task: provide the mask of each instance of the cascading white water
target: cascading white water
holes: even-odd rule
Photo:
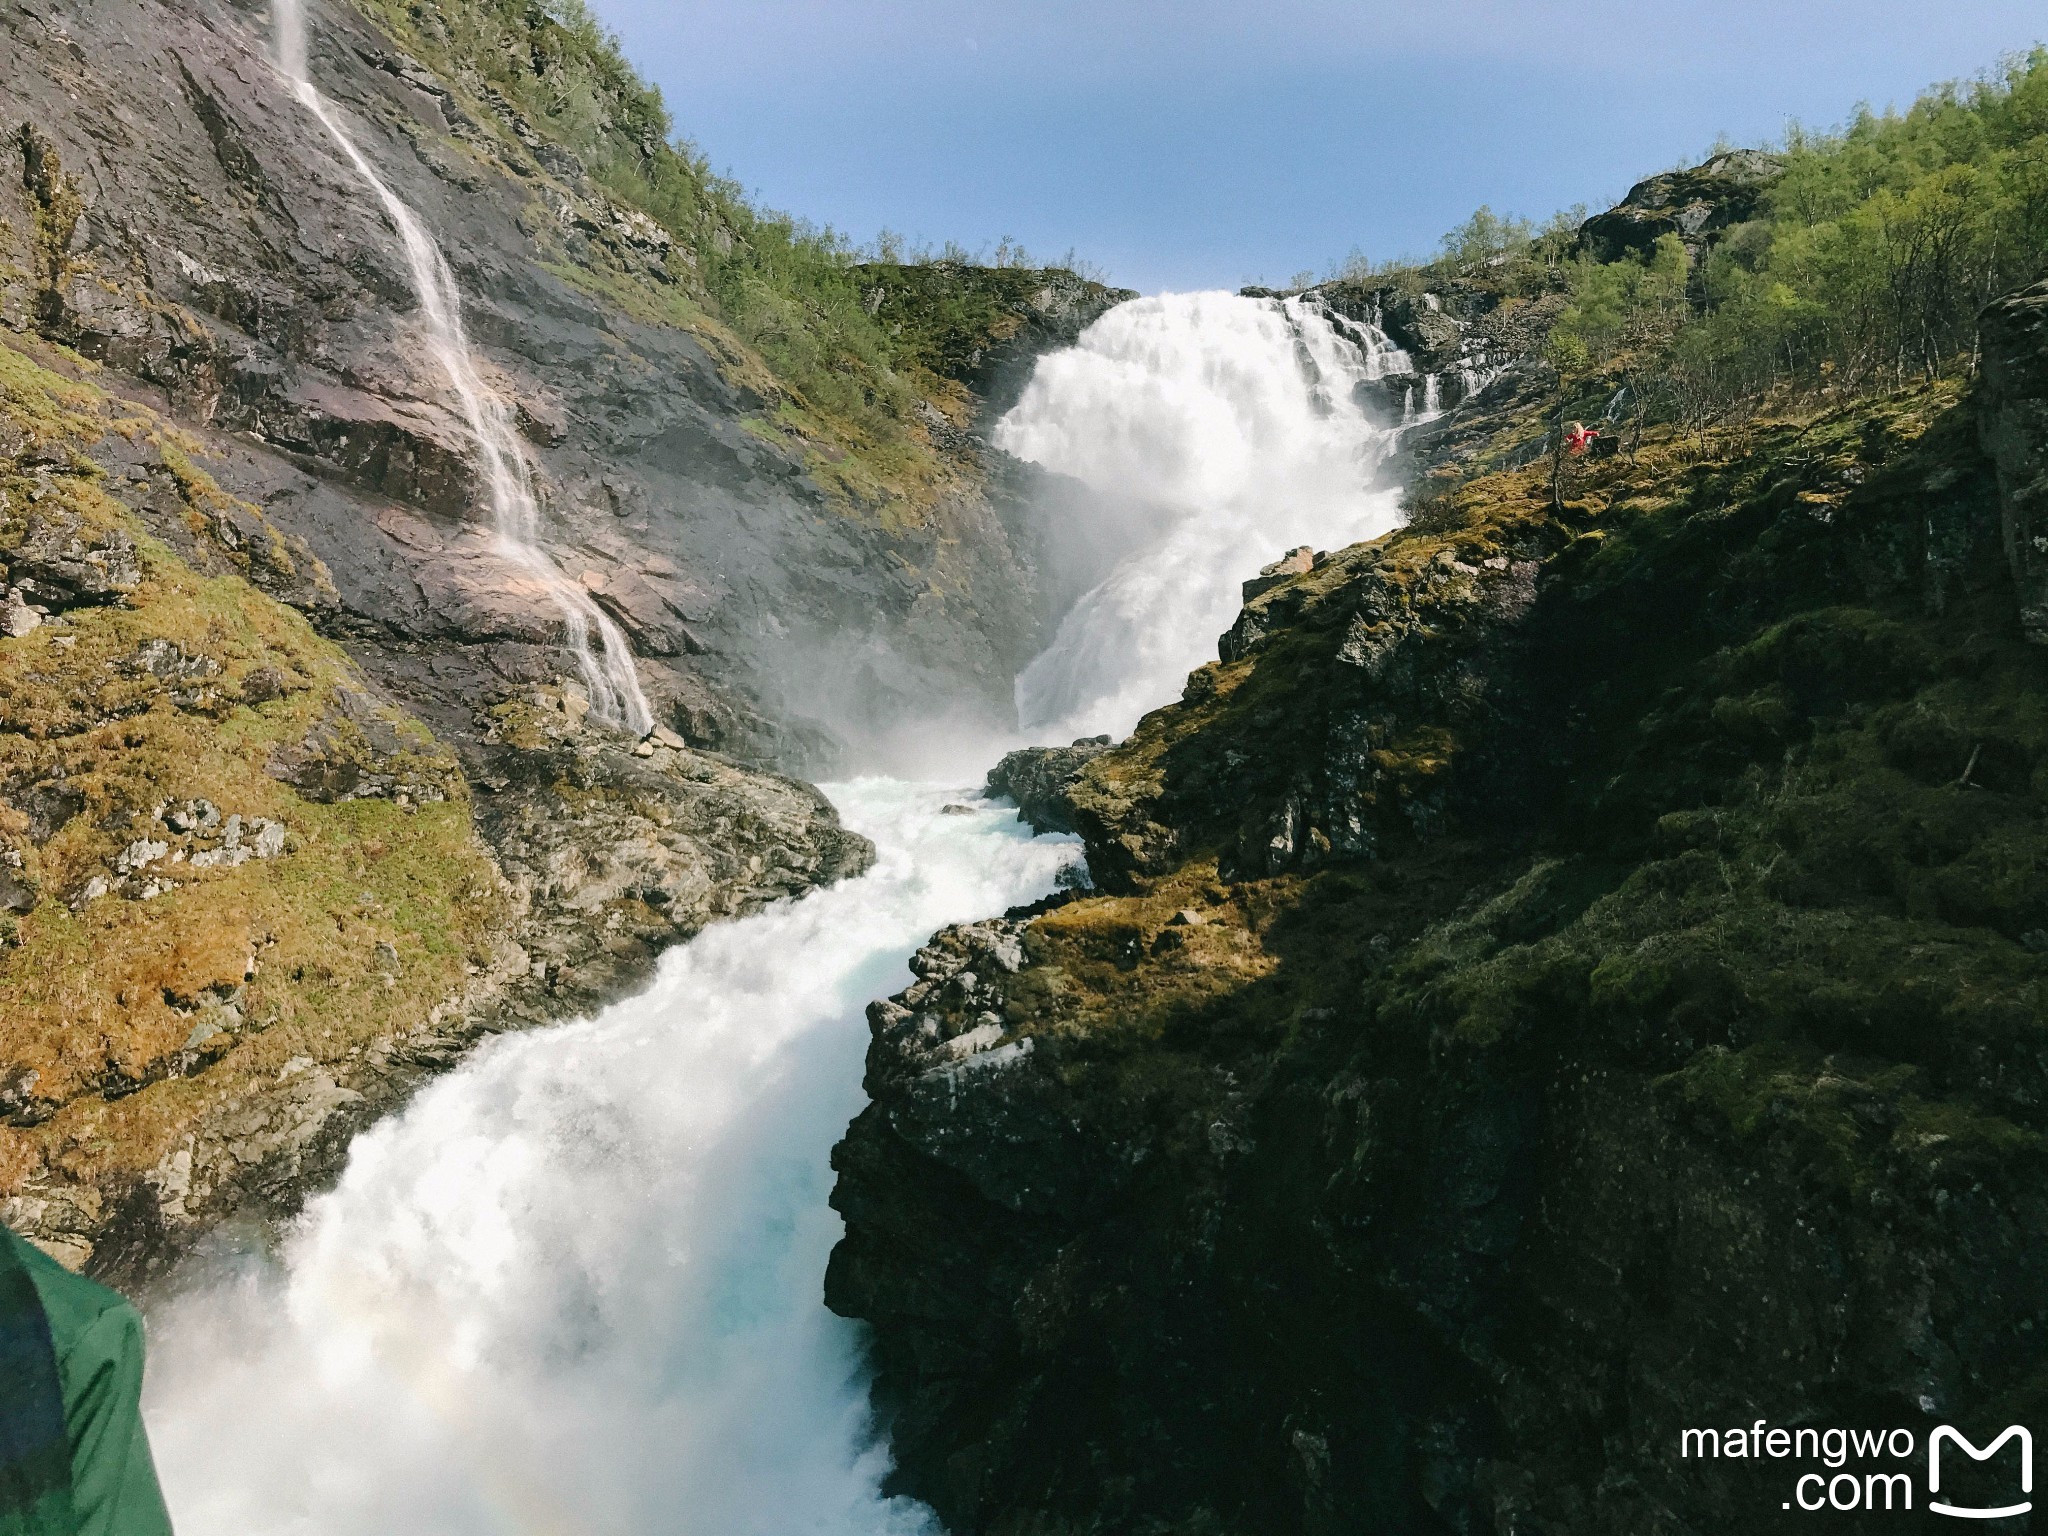
[[[1186,673],[1207,659],[1238,611],[1240,582],[1293,546],[1334,548],[1387,531],[1399,518],[1397,488],[1375,484],[1376,471],[1399,436],[1368,411],[1366,386],[1407,362],[1373,327],[1361,328],[1364,344],[1347,338],[1314,303],[1198,292],[1141,299],[1116,307],[1087,330],[1075,348],[1042,358],[1019,402],[997,425],[994,439],[1003,449],[1104,491],[1145,497],[1155,508],[1153,537],[1067,613],[1052,643],[1017,679],[1017,707],[1025,732],[1043,741],[1128,731],[1144,712],[1178,696]]]
[[[459,291],[446,258],[414,212],[377,173],[309,78],[303,0],[275,0],[275,42],[278,66],[299,101],[317,118],[380,204],[399,237],[418,300],[425,341],[455,395],[479,456],[501,554],[544,589],[560,612],[566,644],[576,658],[594,715],[604,722],[642,735],[654,720],[623,632],[580,585],[567,579],[540,546],[541,520],[528,464],[504,401],[483,383],[462,323]]]
[[[505,1531],[732,1536],[919,1532],[928,1526],[920,1507],[875,1494],[885,1459],[870,1443],[854,1330],[823,1310],[819,1284],[840,1222],[827,1206],[829,1149],[860,1106],[865,1002],[908,981],[904,957],[944,922],[988,914],[1044,893],[1078,850],[1071,839],[1032,839],[1005,809],[941,816],[946,792],[875,779],[832,788],[850,824],[876,838],[881,861],[866,877],[710,930],[665,958],[653,988],[589,1021],[494,1040],[406,1110],[357,1139],[340,1187],[311,1204],[275,1265],[253,1260],[157,1311],[146,1409],[161,1475],[180,1536],[484,1536]]]
[[[849,824],[875,838],[881,858],[867,876],[708,931],[665,957],[649,991],[589,1019],[495,1040],[356,1142],[338,1188],[311,1201],[277,1250],[198,1263],[150,1318],[155,1341],[144,1409],[181,1536],[482,1536],[525,1530],[596,1536],[922,1536],[932,1525],[922,1508],[878,1495],[886,1455],[872,1442],[855,1331],[822,1309],[821,1275],[840,1222],[826,1203],[829,1149],[862,1102],[863,1005],[907,979],[906,958],[934,929],[1043,895],[1079,853],[1072,838],[1030,838],[1003,809],[941,814],[960,791],[871,779],[831,790]],[[1042,721],[1115,730],[1173,694],[1236,609],[1235,584],[1291,544],[1338,546],[1393,522],[1394,494],[1370,482],[1392,438],[1365,413],[1359,386],[1407,365],[1370,327],[1349,339],[1310,305],[1196,295],[1137,301],[1110,313],[1072,351],[1049,356],[1002,431],[1007,446],[1096,485],[1149,495],[1158,522],[1152,540],[1084,598],[1018,686]],[[464,347],[445,265],[417,222],[363,162],[299,67],[294,86],[377,191],[419,274],[430,339],[491,462],[522,488],[523,464]],[[278,14],[285,55],[298,12],[288,0]],[[639,696],[629,674],[614,683],[624,713]],[[531,532],[529,492],[505,525]]]

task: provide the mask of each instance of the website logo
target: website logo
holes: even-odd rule
[[[1782,1511],[1861,1513],[1915,1510],[1918,1487],[1912,1474],[1920,1440],[1910,1428],[1872,1429],[1772,1426],[1760,1418],[1754,1424],[1723,1429],[1687,1428],[1679,1434],[1680,1459],[1750,1462],[1762,1473],[1773,1462],[1783,1465],[1792,1486],[1778,1484],[1777,1500]],[[1968,1520],[2001,1520],[2032,1513],[2033,1445],[2029,1428],[2011,1424],[1981,1448],[1952,1425],[1935,1426],[1926,1441],[1926,1511]],[[2016,1440],[2019,1500],[2011,1500],[2012,1456],[2000,1456]],[[1945,1470],[1951,1497],[1941,1498]]]
[[[1987,1461],[2011,1440],[2017,1438],[2020,1444],[2020,1492],[2031,1495],[2033,1464],[2031,1435],[2028,1429],[2017,1425],[2010,1426],[1985,1448],[1981,1450],[1952,1426],[1942,1425],[1934,1430],[1928,1441],[1928,1490],[1931,1496],[1940,1490],[1942,1446],[1950,1441],[1975,1462]],[[1997,1519],[2031,1512],[2031,1499],[2000,1507],[1985,1508],[1952,1505],[1930,1498],[1929,1509],[1939,1514],[1974,1519]]]

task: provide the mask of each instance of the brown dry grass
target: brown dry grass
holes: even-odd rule
[[[418,1023],[484,959],[505,916],[500,881],[471,828],[470,808],[454,765],[415,723],[397,721],[449,798],[439,803],[309,803],[266,771],[270,757],[332,711],[338,690],[368,688],[345,654],[239,576],[202,577],[147,534],[90,463],[91,448],[109,431],[161,433],[161,426],[0,344],[0,412],[41,449],[64,448],[70,465],[32,470],[0,458],[0,544],[17,535],[30,510],[60,506],[95,528],[122,527],[140,548],[145,580],[125,605],[81,609],[20,639],[0,639],[0,837],[19,854],[41,897],[0,950],[0,1088],[36,1074],[29,1102],[61,1108],[39,1125],[0,1126],[0,1192],[12,1190],[44,1162],[82,1181],[152,1166],[199,1115],[276,1076],[296,1057],[333,1062]],[[114,893],[72,907],[81,888],[135,838],[172,840],[154,814],[163,803],[195,799],[288,828],[282,856],[211,871],[161,864],[176,887],[144,901]],[[165,639],[220,669],[195,685],[171,685],[133,665],[140,645]],[[196,509],[221,494],[194,460],[190,441],[169,440],[164,454]],[[242,1024],[184,1050],[209,994],[236,991]],[[67,815],[38,842],[25,806],[39,787],[58,785]],[[262,668],[282,682],[282,697],[244,700],[242,686]]]

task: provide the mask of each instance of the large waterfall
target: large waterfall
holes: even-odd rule
[[[1407,370],[1407,359],[1371,327],[1355,327],[1363,342],[1346,339],[1313,304],[1197,292],[1133,301],[1102,317],[1071,350],[1043,358],[1021,400],[996,427],[998,445],[1103,492],[1140,500],[1151,508],[1151,535],[1066,615],[1052,643],[1017,679],[1019,722],[1038,741],[1060,741],[1101,732],[1125,735],[1144,712],[1178,696],[1186,672],[1215,655],[1215,640],[1236,616],[1241,582],[1290,546],[1336,547],[1385,532],[1398,520],[1398,492],[1373,480],[1397,435],[1374,418],[1369,386],[1386,372]]]
[[[398,236],[417,297],[425,343],[452,390],[474,444],[490,502],[500,553],[547,594],[559,611],[568,647],[576,658],[595,715],[606,722],[641,735],[654,723],[624,634],[580,586],[566,578],[540,546],[540,514],[527,461],[504,400],[484,383],[462,324],[459,290],[445,257],[417,216],[377,173],[309,78],[303,0],[275,0],[277,63],[299,101],[317,118],[378,202]]]
[[[649,991],[586,1020],[496,1039],[356,1143],[338,1188],[312,1201],[276,1251],[219,1252],[189,1268],[175,1297],[156,1311],[147,1413],[172,1511],[184,1536],[464,1536],[532,1532],[756,1536],[925,1531],[924,1511],[876,1492],[886,1459],[869,1432],[856,1333],[822,1309],[821,1276],[840,1223],[827,1204],[829,1149],[860,1105],[865,1002],[905,983],[907,957],[934,929],[1043,895],[1079,853],[1072,839],[1031,837],[999,806],[941,814],[968,789],[872,779],[827,787],[849,824],[876,839],[881,859],[866,876],[707,932],[666,956]],[[1205,294],[1138,300],[1108,314],[1072,350],[1047,357],[1000,435],[1009,448],[1097,487],[1143,495],[1151,533],[1072,613],[1018,686],[1028,725],[1062,734],[1120,728],[1173,695],[1232,615],[1235,583],[1293,543],[1333,547],[1387,527],[1396,514],[1371,472],[1391,440],[1360,401],[1385,361],[1377,338],[1349,339],[1310,305]],[[475,430],[510,543],[532,549],[532,500],[501,412],[463,346],[453,282],[428,235],[357,154],[300,68],[292,78],[383,203],[416,272],[429,339]],[[616,634],[564,592],[605,645],[587,660],[622,719],[645,712]]]

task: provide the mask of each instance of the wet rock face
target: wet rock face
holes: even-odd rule
[[[1010,681],[1045,624],[1030,505],[987,466],[982,444],[947,424],[936,473],[954,487],[912,517],[878,517],[818,481],[801,448],[758,429],[774,404],[703,328],[643,317],[706,303],[685,251],[647,216],[622,205],[479,79],[458,88],[400,52],[348,4],[313,5],[312,71],[369,158],[441,242],[458,279],[486,383],[509,400],[526,440],[555,560],[615,615],[644,658],[648,691],[672,728],[719,718],[718,747],[795,766],[827,762],[868,714],[967,696],[1004,715]],[[0,320],[43,333],[139,381],[224,454],[215,476],[325,564],[336,623],[355,636],[419,648],[559,643],[560,617],[546,593],[497,550],[467,432],[411,317],[416,296],[376,200],[267,63],[262,13],[222,0],[148,4],[67,15],[0,3],[0,114],[10,172],[0,176]],[[993,330],[966,371],[980,385],[1027,369],[1034,350],[1067,339],[1117,296],[1065,275],[1041,275],[1041,287],[989,312]],[[53,547],[45,576],[71,599],[109,581]],[[850,676],[820,676],[816,654],[862,658]]]
[[[1994,302],[1982,316],[1983,386],[1980,407],[1980,437],[1999,474],[2004,546],[2020,596],[2021,622],[2029,639],[2048,645],[2048,282]]]

